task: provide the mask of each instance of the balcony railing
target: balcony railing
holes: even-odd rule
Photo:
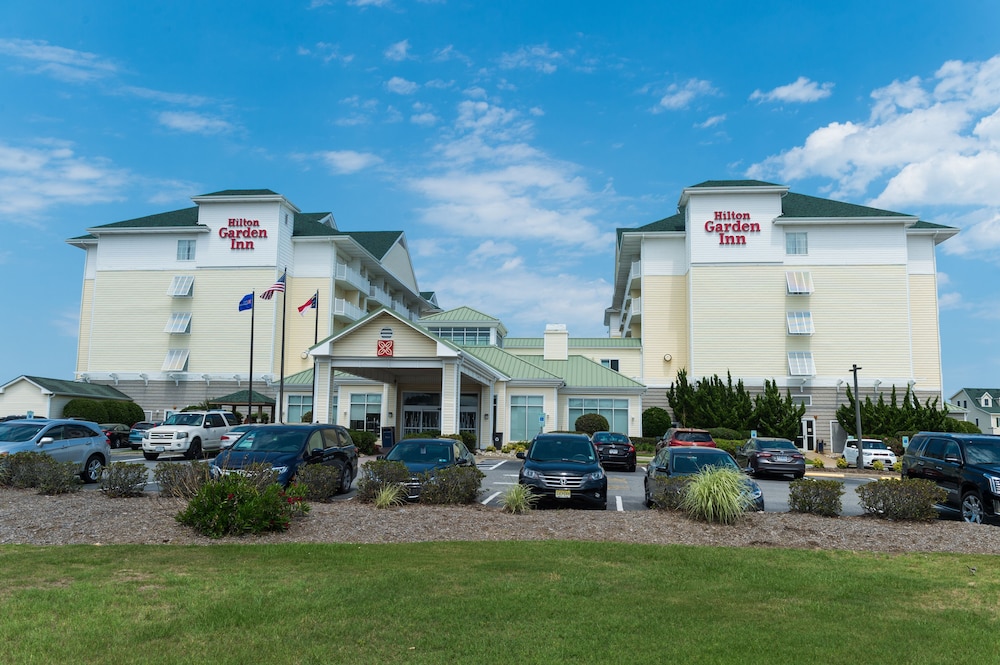
[[[385,306],[390,307],[392,306],[392,299],[387,291],[373,284],[369,288],[369,297],[374,299],[378,302]]]
[[[334,316],[345,318],[351,321],[355,321],[361,318],[364,314],[360,308],[352,303],[343,299],[337,298],[334,302]]]
[[[628,279],[628,283],[627,288],[631,289],[635,287],[634,281],[640,280],[641,276],[641,260],[632,262],[630,271]]]
[[[360,272],[343,263],[338,263],[336,269],[336,279],[341,282],[345,282],[363,293],[368,294],[371,285],[368,279],[363,276]]]

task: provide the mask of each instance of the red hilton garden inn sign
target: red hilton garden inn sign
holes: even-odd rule
[[[719,245],[746,245],[746,233],[761,233],[760,223],[750,222],[750,213],[746,212],[720,211],[714,211],[714,220],[705,221],[705,232],[719,234]]]
[[[220,227],[218,234],[220,238],[230,239],[230,250],[254,250],[254,239],[264,239],[268,237],[266,229],[260,227],[259,219],[229,218],[227,226]]]

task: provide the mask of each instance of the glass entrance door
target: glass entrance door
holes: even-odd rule
[[[440,431],[440,422],[441,398],[440,393],[403,393],[403,435],[432,431]]]

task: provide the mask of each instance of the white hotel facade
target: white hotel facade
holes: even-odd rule
[[[754,181],[717,181],[684,189],[675,215],[646,226],[618,230],[613,300],[604,313],[607,338],[574,338],[557,323],[536,338],[511,338],[501,320],[465,307],[443,310],[432,293],[420,292],[403,231],[341,232],[331,213],[302,213],[285,197],[269,190],[231,190],[195,197],[193,207],[100,226],[66,242],[85,250],[76,379],[113,386],[135,399],[153,419],[186,406],[227,397],[244,414],[250,382],[250,325],[253,316],[253,386],[289,423],[312,411],[314,420],[401,434],[426,429],[475,432],[480,446],[529,438],[536,432],[570,428],[581,413],[598,411],[631,436],[663,434],[641,432],[641,412],[650,406],[665,406],[665,392],[682,367],[692,379],[730,373],[753,391],[772,379],[807,406],[802,446],[841,439],[833,418],[854,364],[861,367],[862,396],[910,385],[920,398],[941,397],[942,380],[934,247],[958,231],[902,214],[790,193],[787,187]],[[247,293],[269,288],[287,271],[287,289],[241,313],[236,306]],[[296,310],[318,293],[318,310]]]

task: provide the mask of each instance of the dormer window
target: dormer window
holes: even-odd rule
[[[984,408],[992,408],[992,399],[990,395],[984,394],[981,399],[981,406]]]

